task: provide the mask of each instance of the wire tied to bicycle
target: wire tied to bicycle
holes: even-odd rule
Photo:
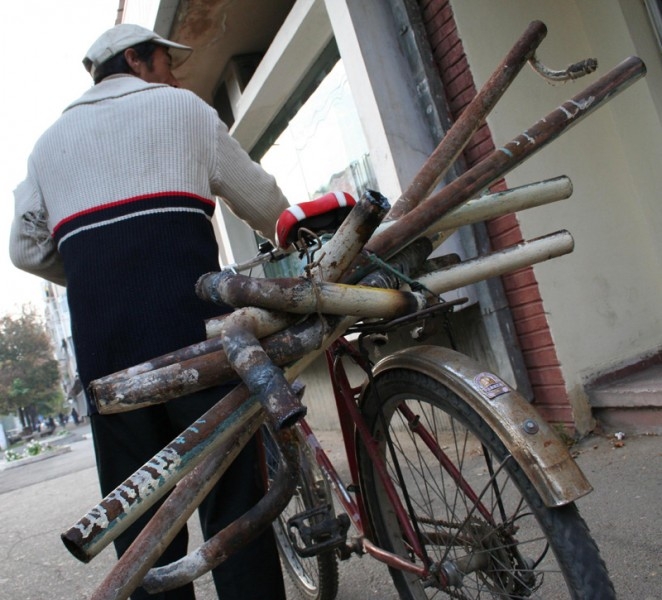
[[[318,283],[323,281],[324,277],[322,260],[326,254],[323,251],[318,259],[314,258],[315,253],[323,248],[323,243],[318,234],[307,228],[301,227],[298,231],[298,246],[303,248],[299,254],[300,258],[305,252],[306,259],[306,263],[303,268],[304,278],[310,282],[312,293],[315,298],[315,313],[324,326],[328,328],[328,322],[321,309],[321,292]]]
[[[387,262],[382,260],[374,253],[364,249],[362,252],[368,259],[372,263],[376,265],[380,268],[396,276],[398,280],[400,280],[408,284],[412,291],[423,291],[433,297],[438,298],[433,292],[418,281],[413,279]],[[440,298],[439,298],[442,302],[444,301]]]

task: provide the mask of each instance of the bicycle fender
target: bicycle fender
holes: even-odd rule
[[[472,359],[451,349],[435,346],[415,346],[395,353],[381,360],[374,368],[374,376],[389,370],[405,368],[420,372],[434,379],[454,392],[468,403],[491,427],[532,483],[546,506],[551,507],[564,505],[574,501],[592,491],[592,487],[570,454],[569,450],[552,428],[529,402],[496,375],[488,371]]]

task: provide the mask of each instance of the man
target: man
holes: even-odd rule
[[[10,254],[15,266],[59,284],[66,285],[79,374],[84,387],[97,378],[205,339],[204,320],[220,313],[219,307],[199,301],[193,289],[200,274],[219,269],[218,250],[211,221],[218,195],[234,213],[267,238],[273,239],[276,219],[288,205],[274,179],[253,162],[228,133],[215,111],[191,92],[179,88],[172,71],[174,60],[182,61],[192,50],[135,25],[121,24],[104,33],[90,48],[83,62],[96,84],[68,107],[38,141],[29,160],[27,177],[15,191],[16,210],[10,240]],[[94,406],[89,406],[102,494],[109,493],[219,399],[226,390],[213,389],[161,405],[114,415],[98,415]],[[271,531],[215,570],[214,578],[220,598],[250,600],[284,598],[282,575]],[[250,444],[199,509],[204,535],[208,538],[253,505],[263,492],[255,443]],[[158,596],[149,596],[140,588],[131,598],[192,599],[194,595],[192,585]],[[160,564],[171,562],[186,551],[186,531],[171,544]],[[121,555],[144,524],[145,519],[116,540],[116,549]]]

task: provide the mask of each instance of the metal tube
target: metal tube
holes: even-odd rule
[[[370,190],[366,190],[355,206],[350,212],[331,239],[324,245],[323,254],[311,272],[311,276],[320,280],[335,282],[348,267],[377,229],[390,207],[388,200],[380,193]]]
[[[232,437],[222,444],[220,448],[209,456],[183,479],[178,484],[124,554],[119,559],[116,565],[96,590],[90,600],[126,600],[135,589],[140,586],[143,579],[149,570],[162,554],[199,505],[237,456],[247,440],[255,434],[259,428],[261,420],[254,419],[242,430],[241,435]]]
[[[486,158],[402,217],[386,231],[372,238],[365,247],[383,259],[391,256],[426,230],[430,222],[438,221],[451,210],[473,197],[579,122],[615,95],[642,77],[646,71],[644,63],[638,57],[630,57],[577,95],[563,104],[503,147],[496,149]],[[345,284],[359,281],[372,267],[362,254],[352,264],[339,280]]]
[[[88,387],[101,414],[108,414],[126,411],[162,402],[237,379],[237,375],[230,365],[224,350],[214,350],[220,343],[220,338],[195,345],[196,352],[189,352],[189,347],[141,365],[137,375],[134,367],[94,381]],[[325,321],[312,318],[261,340],[264,349],[274,363],[282,366],[291,362],[320,346],[324,337],[329,331]],[[210,348],[208,354],[198,354],[199,348]],[[163,365],[150,371],[146,369],[152,365]],[[182,356],[181,362],[169,362]]]
[[[316,282],[309,279],[297,278],[280,278],[276,279],[258,278],[225,272],[222,277],[216,280],[216,291],[223,301],[234,307],[253,306],[299,314],[317,313],[367,317],[381,317],[388,318],[419,310],[425,306],[425,299],[418,294],[390,289],[379,289],[363,286],[353,286],[324,282]]]
[[[184,431],[180,435],[92,509],[61,536],[63,543],[75,557],[84,562],[89,561],[170,490],[181,479],[221,445],[226,438],[238,435],[251,419],[262,418],[259,401],[249,397],[246,387],[242,385],[236,388]]]
[[[546,35],[547,31],[546,26],[541,21],[533,21],[498,66],[479,92],[445,134],[440,143],[427,160],[409,187],[396,202],[386,218],[395,220],[418,205],[438,184],[490,112],[524,66],[535,54],[536,50]]]
[[[231,365],[248,387],[250,392],[259,398],[274,429],[279,430],[292,424],[305,415],[306,409],[301,404],[298,395],[292,391],[282,370],[276,367],[260,345],[255,325],[257,319],[271,319],[274,313],[253,309],[240,309],[229,315],[222,323],[221,336],[226,354]],[[311,271],[311,277],[322,280],[334,280],[350,263],[376,229],[388,208],[388,200],[376,192],[365,192],[325,248],[323,255]],[[222,277],[222,273],[210,273],[200,278],[195,287],[200,298],[216,301],[221,300],[217,292],[217,281]],[[279,327],[272,332],[283,328]]]
[[[475,282],[509,272],[572,252],[575,243],[570,233],[564,230],[532,240],[483,256],[468,260],[453,266],[422,276],[416,280],[437,295]]]
[[[471,200],[451,211],[436,223],[431,225],[422,235],[426,237],[433,237],[435,247],[440,242],[439,237],[445,239],[453,231],[462,226],[486,220],[568,198],[572,195],[573,187],[569,178],[565,176],[555,178],[526,185],[491,194],[487,194]],[[440,233],[435,237],[435,232]]]
[[[565,175],[512,188],[499,192],[486,194],[476,197],[453,209],[439,220],[429,225],[427,229],[422,233],[422,237],[428,237],[433,240],[434,248],[438,245],[459,227],[471,224],[569,198],[572,194],[573,188],[571,180]],[[375,233],[380,234],[393,226],[397,221],[384,221]],[[211,324],[208,330],[208,337],[212,337],[217,327],[214,319],[209,319]]]
[[[168,565],[150,570],[143,582],[143,587],[150,593],[155,593],[178,587],[192,581],[217,566],[260,534],[282,511],[289,501],[296,487],[299,473],[300,455],[297,439],[294,430],[288,430],[278,433],[282,459],[281,466],[267,493],[257,504],[241,517],[234,521],[196,550],[185,557]]]

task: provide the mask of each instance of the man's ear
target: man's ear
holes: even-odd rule
[[[132,48],[129,48],[124,51],[124,57],[128,65],[134,73],[134,74],[139,75],[140,71],[140,66],[142,61],[140,60],[136,51]]]

